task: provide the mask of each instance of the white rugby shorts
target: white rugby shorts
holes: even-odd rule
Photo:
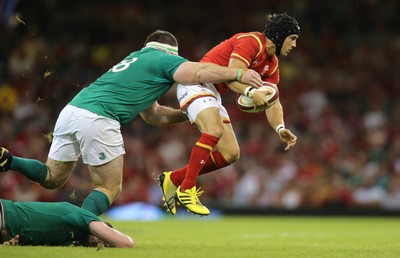
[[[186,85],[178,84],[177,89],[177,98],[183,113],[187,114],[188,117],[191,123],[194,123],[199,113],[205,109],[212,107],[218,107],[221,117],[224,122],[229,122],[230,120],[229,116],[225,108],[222,104],[222,100],[220,95],[212,83],[207,83],[202,85]]]
[[[48,156],[52,159],[58,161],[77,161],[81,154],[84,163],[92,166],[96,166],[104,164],[125,153],[124,145],[119,122],[115,120],[95,114],[89,111],[68,104],[60,113],[55,125],[52,142]]]

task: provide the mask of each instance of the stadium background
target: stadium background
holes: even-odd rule
[[[52,130],[59,111],[83,87],[87,85],[131,51],[141,48],[147,34],[157,29],[165,29],[175,34],[180,42],[180,54],[191,60],[197,60],[209,49],[236,32],[263,30],[266,13],[285,12],[297,18],[302,28],[296,50],[287,57],[280,59],[281,75],[281,100],[284,106],[287,127],[298,135],[298,144],[292,151],[284,152],[284,147],[263,116],[243,114],[235,106],[233,93],[223,97],[241,146],[241,160],[217,172],[200,177],[199,184],[205,191],[201,199],[207,206],[229,210],[297,211],[301,210],[326,211],[349,211],[360,210],[372,214],[381,211],[400,211],[400,75],[400,26],[395,12],[400,9],[400,2],[395,0],[335,1],[230,1],[226,0],[186,1],[73,1],[54,1],[2,0],[0,4],[0,144],[16,155],[46,161],[49,144],[47,136]],[[126,150],[123,192],[114,205],[139,202],[161,205],[161,193],[154,178],[162,171],[180,167],[187,162],[191,147],[199,136],[198,130],[187,125],[159,129],[148,126],[138,117],[128,126],[123,127]],[[0,174],[0,197],[23,201],[56,201],[65,200],[79,204],[93,187],[85,167],[80,163],[65,186],[59,190],[43,189],[16,173]],[[177,107],[173,90],[159,102]]]

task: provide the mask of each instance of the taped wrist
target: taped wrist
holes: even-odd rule
[[[248,87],[244,90],[244,95],[250,98],[252,98],[254,93],[256,90],[256,88],[250,86]]]
[[[241,82],[242,82],[242,79],[247,70],[248,69],[238,69],[238,71],[236,77],[236,81]]]
[[[285,129],[285,125],[283,124],[279,124],[275,129],[275,130],[278,134],[281,130]]]

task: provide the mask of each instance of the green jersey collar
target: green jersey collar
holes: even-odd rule
[[[146,47],[150,47],[158,49],[166,52],[170,54],[177,55],[178,55],[178,48],[177,46],[173,46],[166,44],[161,43],[153,41],[154,42],[148,42],[146,45]]]

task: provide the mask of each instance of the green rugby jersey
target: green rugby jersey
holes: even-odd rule
[[[81,108],[88,110],[99,115],[114,119],[123,124],[130,122],[134,117],[154,103],[172,87],[174,82],[173,75],[178,67],[184,62],[188,60],[175,54],[171,54],[159,47],[157,48],[147,46],[138,51],[133,52],[87,87],[81,90],[69,104]]]
[[[70,245],[75,241],[81,241],[86,239],[90,233],[89,228],[89,223],[93,221],[102,221],[99,217],[86,210],[67,202],[17,202],[1,199],[3,205],[5,222],[9,237],[13,237],[19,234],[19,245],[39,245],[66,246]]]

